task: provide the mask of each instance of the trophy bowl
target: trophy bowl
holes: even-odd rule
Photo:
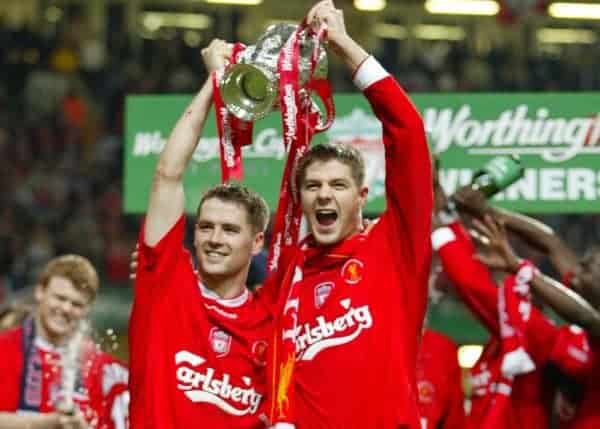
[[[225,105],[229,112],[238,118],[247,121],[255,121],[264,117],[270,112],[278,108],[278,97],[279,87],[278,64],[279,53],[289,38],[297,29],[297,25],[286,23],[270,25],[255,44],[248,47],[238,55],[236,63],[229,67],[225,72],[219,84],[220,91]],[[310,78],[311,58],[316,39],[308,28],[299,33],[300,45],[300,62],[299,66],[300,78],[300,86],[305,85]],[[327,56],[324,47],[320,45],[318,58],[313,77],[320,78],[327,77]]]

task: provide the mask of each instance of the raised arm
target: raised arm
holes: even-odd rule
[[[349,67],[356,85],[365,95],[369,101],[375,114],[383,126],[383,142],[385,147],[387,211],[384,215],[395,228],[395,235],[400,236],[402,245],[406,250],[402,256],[417,273],[428,273],[430,257],[429,235],[433,195],[431,187],[431,163],[422,120],[415,107],[398,83],[383,67],[350,37],[345,29],[342,12],[334,8],[332,1],[324,1],[317,4],[307,17],[318,26],[325,24],[327,28],[329,45],[332,49]]]
[[[527,243],[531,246],[541,251],[547,255],[555,269],[559,272],[562,277],[572,272],[577,266],[579,262],[576,254],[549,226],[537,220],[521,214],[498,208],[493,208],[492,212],[497,218],[503,221],[507,228],[517,234]]]
[[[450,225],[437,228],[432,234],[432,243],[440,258],[444,270],[453,284],[459,297],[484,325],[492,335],[499,336],[499,331],[497,305],[498,294],[496,286],[487,267],[474,257],[475,253],[475,248],[460,223],[456,222]]]
[[[200,139],[200,136],[211,106],[213,92],[211,79],[209,78],[178,120],[159,158],[154,175],[145,224],[145,244],[155,246],[184,213],[184,199],[183,176],[186,168]],[[202,52],[203,58],[209,74],[224,66],[231,53],[231,47],[224,41],[215,39]]]
[[[592,337],[600,339],[600,313],[594,307],[578,294],[561,283],[541,273],[536,273],[531,284],[534,291],[555,311],[564,319],[569,322],[579,325],[585,328]]]
[[[315,30],[318,30],[325,26],[327,31],[327,38],[329,46],[344,63],[345,63],[353,74],[369,55],[366,51],[349,36],[346,30],[342,10],[336,9],[332,0],[325,0],[316,4],[309,12],[307,16],[307,22],[311,23]]]
[[[483,194],[477,190],[473,190],[469,186],[459,189],[452,197],[459,209],[481,219],[486,213],[490,214],[532,247],[546,254],[555,268],[563,277],[574,270],[579,262],[576,254],[549,226],[533,218],[514,212],[489,205]]]
[[[534,275],[531,286],[536,293],[562,317],[569,322],[581,325],[594,337],[600,338],[600,313],[582,297],[562,284],[539,272]],[[488,246],[495,249],[495,254],[502,256],[500,264],[496,267],[510,273],[516,273],[520,265],[521,260],[514,252],[507,238],[505,229],[502,221],[488,214],[484,218],[483,222],[479,222],[475,224],[480,233],[486,237]]]

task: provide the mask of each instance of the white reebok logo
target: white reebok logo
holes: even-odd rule
[[[178,383],[177,388],[183,391],[188,399],[194,402],[202,402],[214,405],[230,415],[239,416],[256,413],[262,397],[252,386],[252,381],[250,377],[241,377],[245,387],[233,386],[230,382],[231,376],[224,372],[221,379],[215,377],[215,369],[207,368],[202,372],[194,368],[204,364],[207,360],[186,350],[175,353],[175,362],[178,367],[176,373]]]
[[[328,348],[342,345],[350,342],[357,338],[364,329],[370,328],[373,324],[372,316],[368,305],[364,305],[359,307],[353,307],[350,298],[340,299],[340,304],[347,312],[331,321],[327,321],[324,316],[318,316],[313,324],[306,323],[296,328],[295,337],[297,360],[311,360],[319,353]],[[340,336],[335,335],[340,333],[344,334]]]

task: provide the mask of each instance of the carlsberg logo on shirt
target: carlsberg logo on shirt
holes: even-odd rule
[[[351,306],[350,299],[342,299],[339,304],[346,309],[346,313],[330,321],[326,320],[325,316],[321,315],[317,317],[313,323],[306,323],[296,328],[295,336],[297,360],[311,360],[320,352],[328,348],[337,346],[349,343],[359,336],[362,331],[369,328],[373,325],[373,319],[368,305],[357,307]]]
[[[184,391],[187,398],[194,402],[202,402],[212,404],[229,414],[239,416],[256,413],[262,397],[252,386],[252,381],[250,377],[242,377],[243,387],[231,385],[231,375],[224,372],[220,378],[215,377],[215,369],[206,367],[203,371],[191,367],[197,367],[205,363],[205,359],[188,351],[183,350],[175,353],[175,362],[178,367],[176,371],[178,389]]]

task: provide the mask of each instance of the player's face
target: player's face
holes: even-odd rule
[[[581,260],[578,268],[572,281],[573,288],[591,303],[595,308],[600,308],[600,249],[596,248],[587,252],[586,253]]]
[[[352,177],[351,168],[347,165],[337,160],[315,161],[306,168],[304,179],[301,186],[301,200],[303,212],[307,219],[310,230],[317,242],[322,245],[334,244],[346,238],[360,230],[362,219],[361,213],[368,191],[366,187],[359,188]]]
[[[195,229],[194,240],[201,278],[208,281],[212,278],[221,280],[239,275],[248,269],[251,258],[260,251],[263,245],[264,234],[254,232],[249,222],[246,210],[242,205],[232,202],[224,201],[217,198],[210,198],[204,202],[199,213]]]
[[[51,277],[46,286],[38,285],[35,291],[35,295],[38,305],[38,319],[40,326],[48,340],[55,344],[59,344],[74,333],[80,320],[88,314],[91,305],[91,301],[87,293],[76,288],[70,279],[60,276]]]

